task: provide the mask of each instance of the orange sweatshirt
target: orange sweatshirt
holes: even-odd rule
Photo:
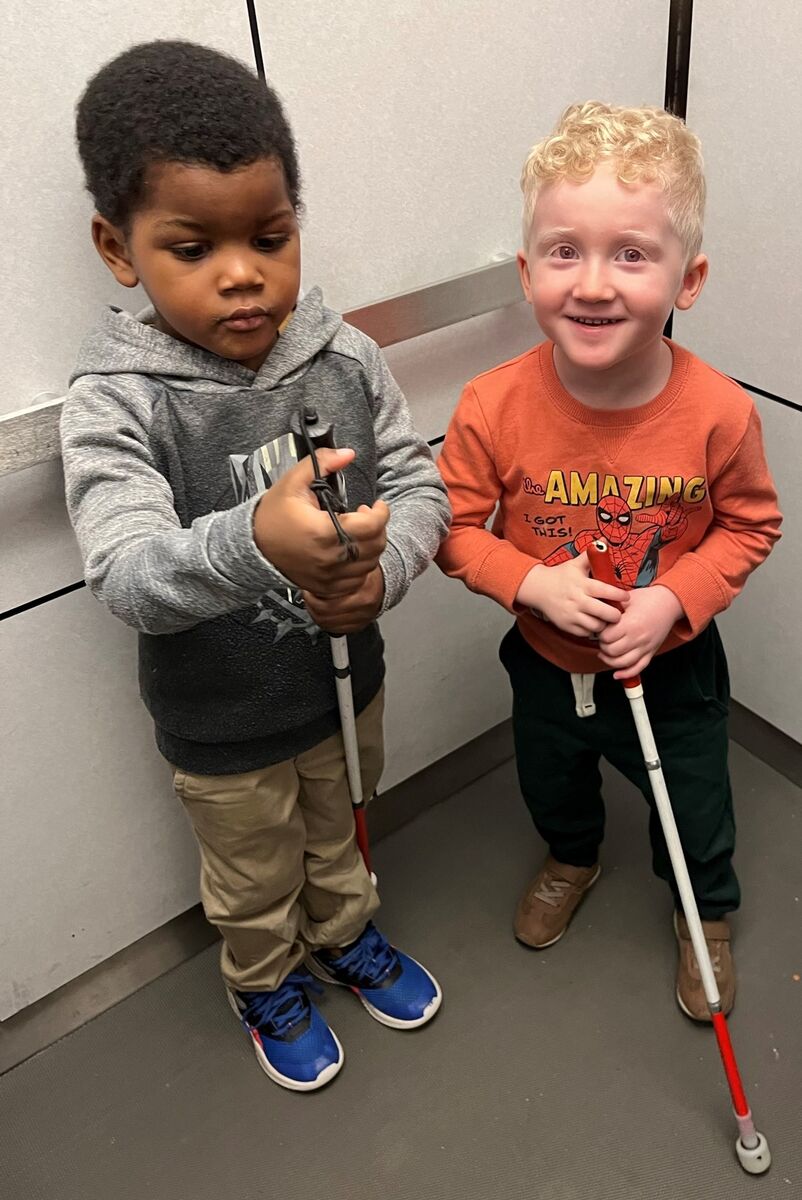
[[[765,460],[759,415],[744,389],[672,341],[673,370],[663,391],[646,405],[617,411],[591,409],[575,400],[563,387],[553,365],[553,344],[546,342],[468,382],[450,423],[439,463],[453,509],[452,530],[435,558],[441,569],[516,613],[521,631],[533,649],[568,672],[594,673],[605,669],[591,642],[570,636],[514,603],[524,577],[537,562],[553,565],[578,555],[599,535],[609,543],[617,573],[626,586],[645,586],[654,580],[674,591],[687,616],[672,629],[661,653],[697,635],[735,596],[778,539],[781,520],[775,489]],[[498,502],[491,530],[484,527]]]

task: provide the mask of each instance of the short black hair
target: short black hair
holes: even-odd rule
[[[89,82],[77,106],[76,135],[87,184],[99,213],[113,224],[124,228],[144,197],[147,170],[153,164],[167,162],[197,163],[228,171],[268,157],[281,162],[289,196],[295,210],[300,211],[300,179],[294,138],[277,94],[236,58],[188,41],[159,41],[134,46],[105,65]]]

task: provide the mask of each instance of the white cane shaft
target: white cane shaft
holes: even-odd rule
[[[657,809],[667,846],[691,939],[696,956],[707,1003],[712,1009],[720,1005],[720,998],[683,851],[643,696],[642,688],[628,689],[627,695],[630,702],[644,759],[648,772]]]
[[[347,640],[345,636],[331,638],[332,656],[335,668],[335,677],[342,736],[344,744],[347,774],[352,806],[360,806],[363,800],[359,750],[358,746]]]

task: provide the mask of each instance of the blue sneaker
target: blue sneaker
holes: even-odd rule
[[[360,937],[337,956],[323,948],[312,952],[310,966],[316,976],[328,982],[348,987],[357,995],[369,1013],[382,1024],[397,1029],[410,1029],[422,1026],[434,1017],[442,1002],[442,992],[434,977],[412,958],[392,947],[372,923],[368,922]]]
[[[304,988],[308,987],[317,992],[323,992],[307,972],[290,974],[276,991],[242,992],[227,988],[230,1003],[251,1038],[258,1062],[267,1075],[282,1087],[298,1091],[309,1091],[323,1087],[340,1071],[344,1061],[344,1052],[338,1039],[309,999]]]

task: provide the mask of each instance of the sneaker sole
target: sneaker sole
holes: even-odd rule
[[[696,1023],[712,1023],[712,1019],[709,1011],[702,1015],[697,1015],[693,1013],[687,1008],[680,995],[680,993],[678,985],[675,991],[675,996],[678,1006],[685,1016]]]
[[[226,993],[229,1004],[242,1026],[249,1035],[258,1064],[266,1075],[274,1082],[285,1089],[300,1092],[318,1090],[330,1082],[340,1071],[344,1063],[344,1050],[335,1033],[329,1029],[338,1051],[338,1060],[325,1069],[314,1081],[298,1081],[285,1076],[270,1064],[258,1040],[258,1034],[247,1029],[244,1024],[235,999],[230,989],[226,986]]]
[[[530,942],[514,933],[514,935],[517,941],[522,945],[530,949],[539,950],[551,947],[564,936],[582,903],[585,897],[599,879],[602,869],[599,863],[595,874],[585,887],[582,892],[576,906],[570,916],[568,921],[560,932],[553,938],[547,942],[535,943]]]
[[[431,979],[435,989],[435,995],[420,1018],[410,1021],[406,1021],[392,1017],[380,1011],[366,999],[356,987],[341,982],[330,976],[310,954],[307,960],[307,967],[314,976],[324,982],[334,986],[343,987],[352,992],[360,1001],[369,1014],[379,1023],[387,1027],[403,1031],[419,1028],[432,1020],[442,1005],[442,991],[438,982],[425,967],[407,955]]]

